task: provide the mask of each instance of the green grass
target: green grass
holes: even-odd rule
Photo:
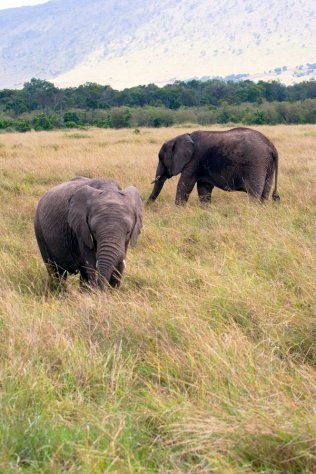
[[[57,473],[61,472],[104,473],[269,473],[311,474],[316,472],[316,435],[315,202],[315,126],[284,127],[261,128],[276,144],[280,154],[280,206],[250,204],[245,194],[216,191],[210,208],[200,208],[194,190],[186,208],[176,208],[173,204],[177,179],[167,182],[157,202],[144,208],[144,228],[136,248],[128,251],[126,271],[120,291],[80,293],[77,276],[70,278],[66,289],[51,286],[37,248],[33,230],[34,211],[40,196],[53,185],[76,175],[115,177],[121,185],[136,184],[145,198],[149,195],[160,143],[182,131],[170,129],[142,130],[135,141],[133,130],[90,130],[84,145],[61,132],[25,133],[21,147],[19,134],[2,134],[0,160],[1,178],[0,273],[0,473]]]

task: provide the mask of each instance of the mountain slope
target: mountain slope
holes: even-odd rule
[[[277,76],[289,83],[295,78],[313,77],[316,59],[315,42],[316,21],[315,0],[306,3],[301,0],[266,0],[256,7],[250,0],[225,0],[219,3],[213,0],[161,0],[159,4],[152,0],[135,0],[131,3],[125,0],[52,0],[46,4],[0,11],[0,29],[3,40],[0,47],[1,87],[19,86],[33,76],[50,79],[60,86],[76,85],[88,81],[111,85],[118,88],[152,82],[163,84],[172,80],[208,76],[223,76],[246,73],[251,78],[267,78]]]

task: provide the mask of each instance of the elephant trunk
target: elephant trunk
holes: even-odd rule
[[[160,193],[163,186],[165,182],[168,177],[167,174],[167,170],[163,163],[160,160],[159,162],[156,173],[156,177],[154,181],[153,180],[154,186],[152,192],[148,198],[148,202],[150,202],[155,201],[158,196]]]
[[[125,254],[124,249],[124,243],[122,246],[121,238],[115,238],[112,234],[110,238],[102,238],[100,245],[98,242],[97,255],[97,270],[99,271],[100,277],[99,283],[102,287],[105,279],[110,285],[112,275],[115,271],[120,262],[124,259]]]

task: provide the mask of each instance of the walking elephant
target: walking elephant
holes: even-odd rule
[[[122,190],[114,180],[98,179],[91,179],[83,177],[78,177],[58,185],[47,192],[40,200],[36,210],[34,223],[36,236],[42,257],[47,267],[49,274],[60,280],[66,279],[68,273],[73,274],[80,273],[81,284],[97,287],[103,287],[106,282],[113,287],[119,287],[125,264],[125,257],[129,242],[135,247],[142,225],[142,201],[138,190],[132,186]]]
[[[159,152],[159,160],[153,189],[148,201],[154,201],[158,196],[166,180],[181,173],[176,192],[176,204],[185,204],[196,182],[199,199],[201,203],[208,203],[211,199],[211,194],[214,187],[229,191],[242,191],[247,192],[249,196],[262,201],[268,198],[270,191],[274,173],[275,175],[275,186],[272,196],[273,201],[279,201],[280,199],[277,189],[278,169],[278,153],[274,145],[260,132],[247,128],[240,127],[225,131],[196,131],[178,136],[164,143]]]

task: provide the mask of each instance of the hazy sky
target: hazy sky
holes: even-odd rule
[[[24,6],[36,5],[38,4],[45,3],[49,0],[0,0],[0,9],[4,9],[17,7]]]

